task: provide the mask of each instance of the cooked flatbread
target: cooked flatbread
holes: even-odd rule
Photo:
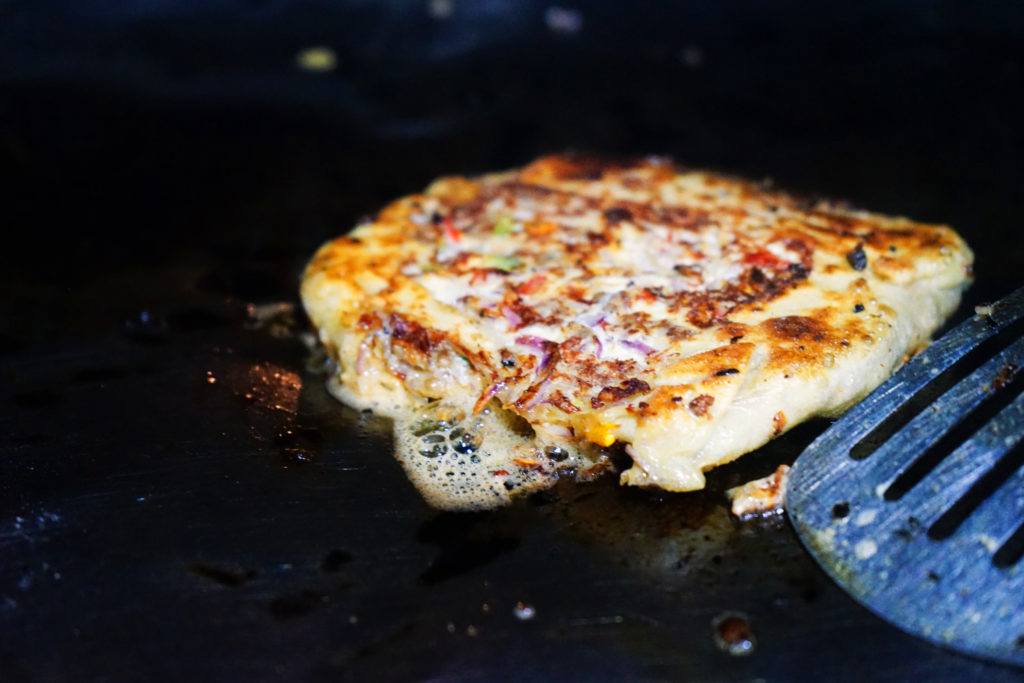
[[[342,402],[395,418],[398,454],[409,475],[431,503],[442,508],[481,508],[505,503],[519,493],[547,486],[567,472],[587,477],[608,466],[610,453],[623,445],[633,464],[621,474],[621,483],[688,492],[705,486],[704,472],[748,452],[812,416],[838,414],[878,385],[952,313],[971,277],[972,252],[951,228],[858,211],[840,203],[803,200],[753,183],[707,172],[683,170],[660,158],[614,163],[581,157],[555,156],[540,159],[521,169],[477,178],[447,177],[386,207],[375,219],[324,245],[308,265],[302,284],[302,299],[324,345],[339,364],[332,386]]]

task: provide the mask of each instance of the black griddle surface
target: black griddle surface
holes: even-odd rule
[[[387,422],[340,406],[326,394],[321,377],[305,369],[308,353],[296,337],[275,337],[246,323],[241,302],[188,293],[177,302],[146,308],[148,323],[133,315],[93,343],[7,360],[2,475],[5,495],[0,576],[0,668],[17,678],[324,679],[701,679],[854,680],[864,673],[850,663],[870,652],[865,667],[880,679],[984,677],[1012,681],[1012,672],[957,657],[905,636],[857,606],[822,575],[783,521],[741,524],[728,517],[722,490],[792,460],[821,427],[811,423],[712,477],[710,491],[690,496],[618,489],[612,477],[587,485],[566,485],[502,511],[472,514],[437,513],[424,506],[391,457]],[[719,652],[712,638],[712,620],[726,610],[748,614],[757,640],[755,654],[741,659]],[[517,601],[535,608],[535,617],[523,622],[513,614]],[[175,273],[156,278],[163,286],[174,285]]]
[[[529,2],[520,22],[464,15],[475,38],[448,44],[449,33],[411,30],[434,20],[410,10],[400,19],[355,2],[315,16],[288,3],[249,3],[240,29],[225,1],[201,17],[180,11],[159,21],[84,13],[95,41],[73,41],[27,6],[10,9],[0,52],[15,69],[0,81],[0,154],[14,177],[0,214],[6,227],[0,309],[0,680],[530,680],[1018,680],[1019,672],[960,657],[905,636],[853,603],[819,571],[784,521],[740,524],[726,514],[723,490],[792,460],[824,426],[814,422],[712,475],[704,494],[674,495],[619,489],[612,478],[558,488],[496,513],[446,514],[425,507],[392,458],[387,422],[343,407],[328,397],[299,336],[305,323],[259,328],[247,316],[247,304],[295,303],[299,272],[312,250],[394,196],[417,189],[439,174],[497,169],[570,147],[606,153],[669,153],[686,162],[776,181],[809,194],[840,195],[869,208],[955,224],[978,253],[978,280],[959,316],[1019,285],[1024,263],[1018,232],[1021,170],[1019,21],[991,13],[975,19],[947,6],[919,16],[872,3],[825,17],[783,3],[769,9],[656,9],[623,17],[607,7],[583,8],[584,30],[574,37],[535,29],[545,7]],[[711,621],[726,610],[748,614],[758,645],[750,657],[730,657],[714,645]],[[314,40],[339,50],[339,70],[322,77],[293,70],[293,50]],[[530,621],[515,617],[517,601],[536,609]],[[639,34],[646,50],[625,50]]]

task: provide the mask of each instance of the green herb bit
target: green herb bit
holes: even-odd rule
[[[519,267],[522,263],[517,258],[510,256],[502,256],[492,255],[487,257],[485,262],[487,267],[501,270],[509,272]]]
[[[493,229],[495,234],[500,235],[508,235],[513,234],[516,230],[516,225],[513,219],[507,215],[501,215],[496,221]]]

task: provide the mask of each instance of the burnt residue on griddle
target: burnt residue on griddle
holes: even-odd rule
[[[271,616],[278,620],[288,620],[304,616],[330,603],[330,595],[319,590],[311,589],[304,589],[297,592],[277,597],[271,600],[267,606]]]
[[[434,585],[464,574],[489,563],[499,557],[515,550],[521,543],[522,526],[525,521],[518,507],[490,512],[468,513],[440,513],[421,525],[417,533],[417,541],[438,547],[438,554],[419,578],[421,584]]]
[[[820,594],[819,588],[811,579],[807,579],[802,582],[797,582],[797,586],[799,589],[799,596],[802,601],[807,604],[812,604],[818,601]]]
[[[377,657],[387,657],[388,673],[393,676],[398,671],[403,671],[410,666],[410,658],[392,656],[392,653],[406,651],[412,647],[412,643],[422,643],[426,641],[418,632],[424,630],[421,620],[403,621],[359,646],[348,645],[331,656],[327,662],[321,664],[324,674],[333,674],[335,678],[337,673],[344,672],[347,678],[352,674],[351,665],[362,660],[370,660],[374,665],[378,664]],[[356,677],[356,680],[380,678],[380,668],[375,668],[370,676]],[[403,677],[417,680],[430,678],[422,673]]]
[[[187,334],[228,328],[244,319],[244,311],[237,305],[232,306],[222,302],[217,304],[182,306],[169,311],[146,308],[131,313],[122,320],[120,328],[123,335],[134,342],[146,345],[164,344],[170,341],[175,333]]]
[[[303,378],[299,373],[284,366],[269,362],[256,362],[244,368],[233,367],[219,373],[209,372],[206,381],[215,387],[224,386],[240,399],[254,440],[261,444],[269,443],[274,445],[284,466],[300,465],[319,459],[326,445],[323,433],[312,418],[299,419],[299,403],[303,385]],[[216,378],[217,382],[210,382],[210,377]]]
[[[311,461],[318,456],[323,444],[323,436],[318,428],[300,425],[292,425],[288,424],[275,434],[274,440],[278,447],[283,458],[291,462],[299,463]]]
[[[32,433],[24,435],[9,435],[7,441],[8,445],[15,449],[27,447],[38,446],[52,442],[54,438],[52,434]]]
[[[263,304],[247,303],[245,308],[246,319],[244,325],[247,330],[263,332],[274,338],[290,338],[306,327],[303,323],[309,323],[294,301],[277,301]]]
[[[167,315],[168,322],[172,330],[185,333],[214,330],[229,327],[241,320],[241,312],[224,309],[216,309],[212,307],[204,307],[196,306],[175,310]]]
[[[712,621],[712,631],[715,644],[722,651],[733,656],[748,656],[754,652],[756,645],[756,640],[748,616],[740,612],[730,612],[719,613]]]
[[[779,538],[792,534],[782,515],[769,524],[745,524],[731,517],[724,490],[774,471],[781,462],[790,463],[819,432],[821,424],[795,429],[752,454],[707,473],[707,488],[698,492],[676,493],[619,486],[615,473],[590,482],[562,481],[529,508],[538,518],[535,528],[541,528],[565,541],[585,546],[612,569],[658,587],[670,596],[719,595],[721,584],[738,580],[748,566],[770,563],[785,579],[750,591],[743,599],[757,601],[756,590],[784,596],[796,610],[809,610],[819,594],[799,553],[777,553]],[[647,646],[640,642],[623,643],[623,647],[641,650]],[[710,614],[729,605],[707,604]],[[619,470],[631,463],[618,463]],[[737,588],[738,595],[747,589]]]
[[[193,575],[209,580],[226,587],[234,588],[242,586],[257,576],[256,570],[234,567],[225,567],[203,562],[194,562],[186,565],[186,570]]]
[[[328,573],[336,573],[345,565],[349,563],[353,558],[352,554],[346,551],[338,549],[335,549],[328,552],[321,561],[320,566],[321,571]]]
[[[437,584],[488,564],[519,547],[529,529],[543,528],[593,548],[614,562],[669,586],[721,580],[721,571],[735,561],[730,548],[737,534],[754,533],[749,525],[741,525],[729,515],[723,493],[733,479],[746,480],[760,475],[762,469],[776,467],[779,460],[791,461],[813,433],[798,430],[779,439],[773,450],[709,473],[706,490],[684,494],[620,486],[614,473],[586,482],[562,479],[554,487],[506,508],[480,513],[438,513],[419,529],[418,540],[437,546],[440,551],[419,579],[425,585]],[[778,524],[764,529],[764,533],[777,534],[782,527]],[[619,470],[630,465],[628,458],[615,464]]]
[[[115,362],[106,362],[82,367],[69,373],[67,377],[70,384],[98,384],[102,385],[107,383],[128,380],[132,378],[153,375],[159,365],[151,361],[125,363]]]
[[[0,357],[10,354],[18,353],[24,350],[27,345],[21,340],[7,333],[0,332]]]
[[[20,408],[33,409],[40,409],[49,408],[58,404],[64,400],[64,396],[57,391],[51,388],[39,388],[19,391],[12,396],[12,400],[15,405]]]
[[[109,365],[107,366],[89,367],[76,371],[71,377],[71,381],[75,383],[85,383],[104,382],[116,380],[131,376],[133,373],[133,369],[123,366]]]
[[[280,296],[282,292],[289,292],[295,287],[291,280],[292,274],[283,268],[283,264],[275,263],[246,263],[244,264],[220,266],[199,278],[195,286],[201,291],[217,294],[227,295],[244,301],[266,301]]]

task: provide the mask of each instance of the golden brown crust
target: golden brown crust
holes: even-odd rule
[[[956,303],[971,269],[971,252],[951,228],[856,211],[839,203],[810,202],[739,179],[678,168],[661,158],[613,162],[588,157],[554,156],[541,158],[520,170],[473,179],[451,177],[438,180],[424,192],[393,201],[371,222],[323,246],[306,269],[302,293],[313,322],[343,358],[342,381],[356,397],[376,390],[352,370],[359,352],[379,355],[405,392],[454,396],[474,391],[470,405],[480,408],[493,398],[534,424],[556,425],[576,438],[600,443],[627,441],[640,469],[625,480],[680,489],[700,485],[699,471],[740,454],[813,414],[839,410],[877,384],[909,349],[920,345]],[[431,370],[439,357],[464,359],[467,375],[454,384],[410,379]],[[721,436],[741,408],[756,425],[745,435]],[[665,450],[667,457],[690,462],[690,469],[655,462]]]

